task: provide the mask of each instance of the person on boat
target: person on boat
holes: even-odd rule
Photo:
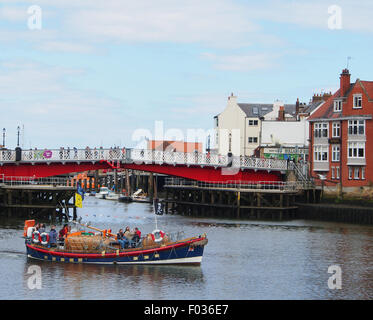
[[[134,231],[134,235],[132,239],[133,242],[136,243],[140,240],[141,236],[141,231],[137,228],[139,227],[135,227]]]
[[[40,234],[45,232],[46,231],[46,227],[45,224],[40,224],[40,226],[38,230],[40,233]]]
[[[121,228],[117,234],[117,241],[120,245],[121,249],[124,249],[126,245],[127,242],[128,244],[128,240],[125,237],[123,232],[123,228],[122,230]]]
[[[63,228],[59,231],[59,238],[60,240],[64,240],[69,231],[68,226],[68,224],[65,224]]]
[[[56,232],[54,224],[53,226],[52,224],[51,229],[49,233],[49,246],[52,247],[56,247],[57,245],[57,232]]]
[[[134,235],[134,233],[130,231],[130,230],[129,226],[127,226],[124,233],[124,237],[128,240],[129,244],[129,246],[132,246],[132,239]]]

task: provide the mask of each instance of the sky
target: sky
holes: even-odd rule
[[[142,135],[152,138],[195,140],[187,130],[200,130],[207,132],[214,126],[213,117],[224,110],[229,95],[233,92],[241,103],[273,103],[276,99],[285,103],[308,102],[314,93],[334,91],[339,87],[339,75],[348,62],[352,80],[373,80],[372,54],[373,50],[373,1],[369,0],[296,0],[265,0],[261,1],[227,0],[38,0],[0,0],[0,129],[6,128],[6,146],[13,149],[17,144],[17,126],[21,128],[20,142],[23,148],[41,148],[113,146],[137,147]],[[162,126],[162,135],[156,133],[156,126]]]

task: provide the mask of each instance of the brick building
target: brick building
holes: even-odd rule
[[[310,174],[314,177],[326,176],[325,185],[340,186],[347,191],[352,188],[370,185],[373,181],[373,122],[372,118],[373,110],[373,81],[362,81],[358,79],[351,84],[350,80],[351,76],[348,69],[344,69],[340,76],[340,87],[322,106],[307,119],[310,123],[309,129],[310,142],[309,146]]]

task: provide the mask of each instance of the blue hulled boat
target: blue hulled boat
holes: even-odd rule
[[[27,236],[25,241],[27,252],[27,257],[47,261],[69,263],[113,264],[199,264],[201,263],[205,245],[208,243],[206,234],[199,236],[175,241],[171,241],[171,237],[159,230],[156,230],[152,233],[141,239],[132,248],[121,249],[119,244],[115,240],[115,236],[105,230],[100,230],[104,232],[97,233],[81,231],[71,234],[67,237],[63,245],[59,245],[53,248],[49,247],[47,239],[42,239],[39,235]]]

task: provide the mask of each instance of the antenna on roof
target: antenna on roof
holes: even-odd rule
[[[353,57],[349,56],[347,58],[347,67],[345,68],[349,69],[349,62],[352,58]]]

